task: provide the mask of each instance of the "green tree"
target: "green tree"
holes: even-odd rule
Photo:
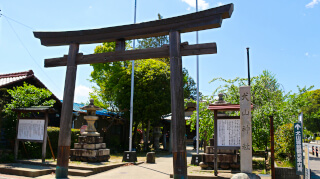
[[[304,106],[308,105],[307,100],[304,94],[312,88],[299,88],[299,93],[290,94],[292,92],[286,93],[281,89],[281,84],[277,80],[273,74],[268,71],[263,71],[261,75],[251,78],[251,100],[254,106],[254,110],[252,112],[252,128],[253,146],[259,149],[265,149],[269,145],[270,127],[270,116],[274,116],[274,129],[277,130],[281,126],[288,123],[292,123],[297,121],[299,113]],[[247,78],[237,78],[232,80],[228,80],[221,78],[215,78],[210,82],[221,81],[226,84],[217,88],[214,93],[221,92],[227,94],[225,100],[234,104],[239,104],[239,86],[243,86],[247,85]],[[230,115],[239,115],[239,112],[234,112]]]
[[[204,142],[204,146],[206,146],[206,144],[209,140],[214,134],[214,113],[208,109],[208,106],[212,100],[212,99],[206,96],[202,98],[204,99],[203,100],[200,104],[199,102],[199,139],[203,139],[205,143]],[[196,130],[197,111],[194,111],[192,115],[191,116],[190,120],[187,120],[186,124],[189,125],[190,125],[190,129],[191,131]],[[184,103],[187,104],[187,102],[191,102],[195,103],[197,102],[192,99],[184,101],[186,102]]]
[[[150,121],[153,126],[158,125],[158,124],[162,115],[168,114],[171,110],[170,83],[170,67],[169,58],[163,59],[135,60],[134,85],[134,110],[133,114],[134,122],[134,138],[136,133],[138,125],[141,123],[142,128],[145,128]],[[100,104],[105,104],[105,106],[112,107],[120,111],[124,112],[124,115],[128,120],[129,116],[131,88],[131,69],[132,65],[131,61],[122,61],[118,62],[114,62],[101,64],[93,64],[93,70],[91,74],[92,81],[96,83],[98,87],[92,95],[97,101]],[[138,40],[138,48],[153,48],[160,47],[168,42],[168,36],[162,36],[158,37],[154,37]],[[184,96],[189,99],[195,95],[195,84],[193,80],[189,75],[187,70],[183,68],[184,80]],[[95,53],[103,53],[115,51],[115,42],[108,42],[96,47]],[[130,42],[129,40],[126,44],[126,49],[131,49]],[[159,19],[163,18],[159,15],[158,15]],[[150,132],[148,128],[146,132]]]
[[[294,130],[293,123],[289,123],[281,126],[276,130],[275,135],[275,152],[277,156],[277,157],[284,158],[288,158],[290,162],[294,162],[295,156],[294,136]]]
[[[309,105],[307,105],[304,107],[302,109],[304,116],[304,127],[308,130],[314,133],[320,132],[320,89],[315,90],[311,91],[310,91],[304,94],[307,99],[307,102],[309,102]]]
[[[5,106],[8,102],[9,100],[9,96],[7,92],[7,89],[5,88],[0,88],[0,130],[1,132],[2,126],[4,113],[3,109],[4,111]],[[0,132],[0,139],[2,136],[2,135]]]
[[[7,139],[14,139],[14,137],[16,133],[16,122],[17,118],[16,113],[12,111],[12,109],[24,107],[39,106],[53,106],[54,102],[56,101],[52,99],[48,99],[52,96],[52,94],[49,90],[42,88],[38,88],[32,85],[25,83],[24,82],[23,86],[18,86],[7,90],[8,93],[11,97],[12,98],[10,103],[6,104],[5,109],[5,113],[3,127],[5,128],[5,132]]]

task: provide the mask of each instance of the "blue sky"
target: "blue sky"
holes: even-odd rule
[[[199,10],[211,8],[224,4],[234,3],[235,8],[232,17],[223,21],[221,28],[202,31],[199,32],[199,43],[217,42],[218,54],[200,56],[200,91],[209,96],[220,83],[207,83],[212,79],[218,77],[228,78],[247,77],[246,56],[246,47],[250,47],[251,76],[259,75],[264,70],[268,70],[275,74],[278,80],[283,85],[283,90],[297,92],[297,84],[301,87],[315,85],[315,89],[320,88],[320,69],[320,0],[301,0],[297,1],[287,0],[254,1],[250,0],[245,1],[235,0],[199,0]],[[80,0],[57,0],[53,1],[33,0],[26,1],[8,0],[1,0],[0,5],[0,13],[4,15],[0,16],[0,74],[24,71],[32,69],[37,77],[57,96],[62,99],[66,67],[43,68],[45,58],[61,57],[68,52],[68,46],[54,47],[47,47],[41,46],[40,41],[33,36],[33,31],[56,31],[75,30],[108,27],[129,24],[133,23],[134,0],[120,0],[114,1],[92,0],[88,1]],[[143,22],[157,19],[158,12],[166,18],[195,12],[195,0],[163,0],[159,1],[137,0],[137,22]],[[88,93],[92,85],[89,81],[92,68],[88,65],[78,65],[75,102],[88,102]],[[183,57],[183,66],[188,69],[191,76],[196,80],[196,56]],[[196,42],[195,32],[182,34],[182,42],[188,41],[190,45]],[[90,55],[97,44],[90,45],[80,45],[80,52]]]

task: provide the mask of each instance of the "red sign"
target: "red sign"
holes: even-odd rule
[[[83,127],[82,125],[80,129],[80,133],[81,135],[84,131],[85,133],[85,131],[87,127],[87,125],[83,125]]]

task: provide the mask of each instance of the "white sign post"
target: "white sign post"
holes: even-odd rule
[[[304,145],[305,149],[305,179],[310,179],[311,177],[311,173],[309,165],[309,144],[305,144],[307,145]]]
[[[240,105],[241,135],[241,142],[240,163],[240,168],[242,173],[252,173],[252,135],[251,114],[251,97],[250,86],[241,86],[240,89]]]

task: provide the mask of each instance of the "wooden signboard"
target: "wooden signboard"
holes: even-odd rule
[[[26,141],[42,143],[42,163],[44,163],[46,154],[47,137],[48,115],[49,112],[53,112],[55,110],[49,107],[31,107],[29,108],[19,108],[12,110],[17,112],[18,114],[17,125],[16,130],[17,128],[17,133],[15,143],[14,153],[15,159],[16,160],[18,159],[19,141],[25,142]],[[36,119],[28,118],[21,118],[21,113],[25,113],[28,112],[41,112],[45,113],[45,117],[43,118],[34,118]]]
[[[43,141],[44,136],[45,120],[46,119],[20,119],[18,125],[18,130],[17,139],[21,140],[36,141]]]
[[[217,127],[217,136],[218,148],[221,146],[230,146],[239,148],[240,146],[240,119],[218,119],[217,122],[218,122]]]

